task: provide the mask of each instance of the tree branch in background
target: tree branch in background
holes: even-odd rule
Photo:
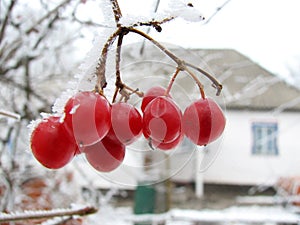
[[[0,45],[5,35],[6,28],[9,21],[10,15],[11,17],[11,13],[13,9],[13,6],[14,8],[16,2],[18,1],[16,0],[11,0],[11,1],[6,14],[0,30]]]
[[[219,12],[221,10],[230,2],[230,0],[226,0],[221,6],[217,7],[215,11],[211,16],[207,18],[205,23],[203,24],[208,24]]]
[[[72,0],[66,0],[62,2],[43,16],[34,24],[28,29],[27,29],[25,33],[28,34],[32,32],[33,31],[35,31],[35,28],[45,20],[49,18],[52,14],[57,13],[58,13],[58,9],[59,10],[64,6],[70,2]]]
[[[20,119],[21,116],[19,114],[12,112],[1,110],[0,111],[0,115],[10,118],[17,120],[21,120]]]

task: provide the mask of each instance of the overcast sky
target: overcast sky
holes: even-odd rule
[[[282,76],[287,76],[289,72],[288,67],[292,66],[300,69],[300,46],[299,42],[300,38],[299,26],[300,22],[300,0],[231,0],[208,24],[204,25],[200,23],[189,23],[185,21],[174,21],[164,25],[162,34],[152,31],[151,35],[160,40],[177,44],[184,47],[217,48],[233,48],[239,51],[273,72]],[[190,0],[207,18],[220,6],[227,0]],[[138,12],[143,13],[143,8],[145,9],[149,0],[138,1],[134,0],[126,0],[120,0],[120,3],[125,13],[134,13]],[[162,9],[168,0],[161,0]],[[148,7],[152,7],[149,2]]]
[[[198,23],[194,23],[181,20],[172,21],[163,25],[163,31],[159,33],[152,29],[150,35],[160,41],[175,44],[187,48],[232,48],[239,51],[272,72],[283,77],[289,77],[291,67],[299,71],[298,80],[300,85],[300,46],[299,42],[300,38],[299,26],[300,22],[300,0],[230,0],[223,9],[219,11],[213,19],[208,24]],[[119,0],[123,15],[144,15],[150,11],[153,11],[156,0]],[[177,1],[189,1],[207,17],[214,13],[217,8],[224,4],[228,0],[175,0]],[[160,0],[159,11],[165,10],[169,2],[174,0]],[[91,8],[88,8],[88,15],[95,17],[91,12]],[[88,1],[88,3],[97,4],[97,1]]]

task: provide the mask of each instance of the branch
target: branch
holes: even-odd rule
[[[124,35],[122,34],[121,33],[118,37],[118,40],[116,54],[116,80],[115,85],[116,87],[115,92],[113,96],[112,102],[114,103],[116,99],[118,91],[123,89],[123,84],[121,78],[120,71],[121,53],[121,49]]]
[[[72,0],[66,0],[62,2],[46,14],[38,20],[35,24],[25,31],[26,34],[28,34],[32,32],[33,31],[35,31],[36,27],[37,26],[42,23],[45,19],[47,19],[52,15],[50,14],[57,13],[59,9],[70,2]]]
[[[192,68],[198,71],[204,75],[209,79],[212,81],[213,85],[213,87],[217,89],[217,91],[216,95],[219,96],[223,87],[221,83],[213,76],[204,70],[199,67],[196,66],[190,63],[186,63],[187,66]]]
[[[97,66],[96,69],[97,83],[95,88],[96,90],[97,91],[101,93],[106,86],[107,84],[105,75],[107,56],[109,48],[114,42],[117,37],[121,34],[122,30],[123,29],[119,28],[109,37],[104,46],[102,50],[100,58]]]
[[[20,120],[21,116],[18,114],[13,112],[3,111],[5,110],[0,110],[0,115],[8,117],[13,119]]]
[[[212,86],[217,89],[216,95],[220,95],[221,89],[222,91],[222,86],[216,78],[204,70],[190,63],[186,63],[185,61],[178,57],[157,41],[147,34],[135,28],[137,26],[153,26],[158,32],[162,31],[160,25],[175,18],[172,17],[163,19],[162,21],[158,21],[138,22],[130,26],[123,26],[118,22],[122,16],[121,10],[118,4],[118,0],[110,0],[112,5],[112,9],[114,14],[117,27],[116,31],[111,35],[103,47],[100,59],[96,69],[97,83],[95,89],[98,93],[103,93],[103,89],[107,86],[105,75],[107,56],[110,47],[118,36],[118,42],[116,56],[116,87],[112,102],[114,102],[116,98],[118,91],[122,91],[121,95],[122,94],[126,102],[126,96],[129,97],[128,93],[124,88],[130,90],[134,89],[128,87],[121,81],[120,70],[120,65],[121,55],[120,57],[122,42],[124,36],[131,32],[135,33],[143,37],[151,42],[170,58],[177,64],[177,69],[172,79],[173,83],[179,71],[186,71],[194,80],[198,86],[201,94],[202,98],[205,98],[204,88],[202,84],[195,74],[187,67],[193,68],[208,78],[212,82]],[[157,0],[156,11],[159,4],[159,0]],[[173,86],[171,82],[170,87]],[[227,3],[224,3],[223,7]],[[134,90],[136,92],[139,90]]]
[[[2,25],[0,32],[0,43],[1,43],[4,37],[5,31],[6,31],[6,27],[8,23],[8,20],[11,14],[12,10],[14,6],[17,1],[18,0],[11,0],[10,4],[8,8],[8,10],[5,17],[3,22]]]
[[[207,77],[213,83],[213,87],[217,89],[217,91],[216,95],[220,95],[221,89],[222,91],[222,86],[216,78],[204,70],[190,63],[188,63],[178,57],[170,51],[157,41],[153,39],[153,38],[141,31],[134,28],[128,28],[130,32],[133,32],[138,34],[142,36],[150,41],[161,50],[175,62],[176,62],[180,70],[187,71],[192,77],[195,81],[199,87],[202,97],[204,96],[203,87],[201,83],[197,78],[187,67],[190,67],[198,71]]]
[[[23,91],[26,89],[26,88],[27,87],[22,84],[20,84],[16,82],[11,78],[5,77],[0,77],[0,81],[7,82],[7,83],[12,85],[17,88],[18,88]],[[37,93],[32,89],[30,90],[28,90],[30,94],[31,95],[38,99],[39,100],[44,103],[46,103],[50,105],[50,103],[48,99],[42,96]]]
[[[112,5],[112,9],[115,17],[115,20],[118,27],[118,25],[119,21],[122,16],[121,10],[120,8],[117,0],[110,0]]]
[[[145,45],[145,39],[143,39],[143,41],[140,51],[140,55],[142,55],[144,51]],[[156,3],[154,11],[154,13],[156,13],[158,9],[160,2],[160,0],[157,0]],[[149,26],[147,30],[146,33],[147,34],[149,34],[150,31],[150,27]]]
[[[224,2],[221,6],[217,7],[214,13],[206,20],[204,24],[206,24],[210,22],[217,14],[220,10],[224,8],[226,4],[227,4],[231,1],[229,0],[228,0]]]
[[[0,213],[0,223],[15,221],[29,220],[40,219],[44,219],[56,217],[72,216],[76,215],[83,216],[96,213],[98,211],[95,207],[89,206],[85,206],[78,209],[71,209],[73,208],[67,209],[62,209],[44,210],[32,211],[28,211],[13,213]]]

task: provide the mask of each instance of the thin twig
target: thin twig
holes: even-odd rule
[[[11,213],[0,213],[0,223],[15,221],[25,220],[44,219],[56,217],[72,216],[76,215],[83,216],[95,213],[97,212],[97,208],[90,206],[85,206],[79,209],[60,209],[46,210],[30,211]]]
[[[11,112],[0,110],[0,115],[1,115],[11,118],[18,120],[20,120],[21,116],[18,114]]]
[[[157,41],[147,34],[137,29],[133,28],[129,28],[129,31],[140,35],[150,41],[156,46],[160,49],[174,61],[181,67],[183,62],[181,59],[180,59],[174,54],[167,49],[161,44]]]
[[[142,55],[145,47],[145,39],[143,39],[143,41],[142,45],[140,49],[140,55]],[[155,14],[157,12],[160,2],[160,0],[157,0],[155,5],[154,12]],[[148,35],[150,32],[150,28],[152,27],[148,27],[147,31],[146,32]]]
[[[44,20],[49,18],[53,13],[57,13],[59,9],[71,1],[72,0],[66,0],[62,2],[46,14],[42,17],[32,26],[28,29],[27,29],[25,33],[28,34],[32,32],[33,31],[35,31],[36,27],[44,21]]]
[[[216,95],[220,95],[221,89],[222,91],[222,86],[217,79],[206,71],[190,63],[188,63],[178,57],[161,44],[150,36],[139,30],[134,28],[129,28],[129,31],[132,32],[136,33],[142,36],[147,39],[160,49],[175,62],[177,63],[178,67],[180,67],[182,71],[183,70],[188,72],[193,78],[197,83],[201,91],[201,95],[203,96],[202,91],[203,93],[203,85],[201,84],[200,86],[200,82],[193,74],[187,67],[190,67],[198,71],[207,77],[213,83],[213,87],[217,89],[217,91]]]
[[[203,85],[197,77],[190,69],[186,67],[185,70],[194,80],[199,88],[199,89],[202,99],[206,99],[205,98],[204,86]]]
[[[119,21],[122,16],[122,13],[117,0],[110,0],[112,5],[112,9],[115,17],[115,20],[118,27],[118,25]]]
[[[144,93],[140,91],[138,90],[140,89],[134,89],[128,86],[124,83],[123,84],[123,88],[124,88],[139,96],[139,97],[143,97],[144,95]]]
[[[6,14],[4,20],[3,20],[0,32],[0,43],[1,43],[4,37],[4,36],[8,22],[9,22],[9,18],[13,9],[14,6],[17,1],[15,0],[13,0],[11,1]]]
[[[123,87],[120,73],[120,69],[121,53],[122,42],[123,40],[124,34],[121,33],[120,35],[119,33],[117,46],[116,53],[116,60],[115,58],[116,64],[116,79],[115,83],[116,87],[112,102],[115,102],[116,97],[119,90],[123,89]]]
[[[169,21],[175,18],[165,18],[164,20],[160,21],[139,22],[131,26],[127,27],[122,27],[119,21],[122,16],[121,10],[118,3],[118,0],[110,0],[112,5],[112,9],[115,17],[116,24],[118,28],[112,36],[108,40],[103,48],[100,60],[96,70],[98,81],[97,80],[96,90],[102,92],[104,87],[106,86],[105,71],[106,62],[108,50],[115,40],[117,36],[119,37],[116,55],[116,88],[115,93],[113,97],[113,102],[115,101],[118,91],[122,92],[123,94],[127,96],[126,90],[123,90],[124,84],[122,83],[120,73],[121,47],[124,35],[130,32],[135,33],[143,37],[148,40],[161,50],[165,54],[173,60],[177,65],[177,69],[173,77],[169,86],[171,87],[179,71],[185,71],[194,79],[198,86],[203,99],[205,96],[203,85],[197,77],[188,67],[192,68],[196,70],[208,78],[212,82],[212,86],[217,89],[216,95],[220,95],[221,89],[222,91],[222,86],[215,77],[210,74],[206,71],[190,63],[185,62],[185,61],[178,57],[157,41],[147,34],[135,28],[135,26],[153,26],[157,31],[161,31],[160,24]],[[229,0],[221,6],[224,7]],[[158,0],[156,8],[159,4]]]
[[[220,10],[224,8],[226,4],[227,5],[230,1],[231,0],[228,0],[224,2],[221,6],[217,7],[214,13],[206,20],[204,24],[206,24],[210,22],[217,14]]]
[[[181,70],[179,67],[177,67],[175,72],[172,77],[167,88],[165,92],[165,96],[168,96],[175,80],[177,76]]]
[[[97,82],[96,87],[96,91],[101,92],[99,93],[103,92],[103,88],[105,88],[107,84],[105,75],[107,56],[109,48],[114,42],[115,40],[122,31],[121,27],[112,34],[106,42],[102,50],[98,65],[97,64],[96,70]]]
[[[212,81],[213,85],[213,87],[217,89],[217,91],[216,95],[219,96],[222,90],[222,86],[223,87],[221,83],[213,76],[204,70],[199,67],[196,66],[190,63],[186,62],[186,66],[190,67],[198,71],[204,75],[209,79]]]

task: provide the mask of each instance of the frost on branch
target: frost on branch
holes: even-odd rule
[[[194,7],[192,3],[188,1],[180,0],[171,0],[170,4],[169,2],[169,7],[170,9],[168,10],[171,16],[181,18],[187,21],[194,22],[198,22],[204,20],[204,17],[200,11]]]

